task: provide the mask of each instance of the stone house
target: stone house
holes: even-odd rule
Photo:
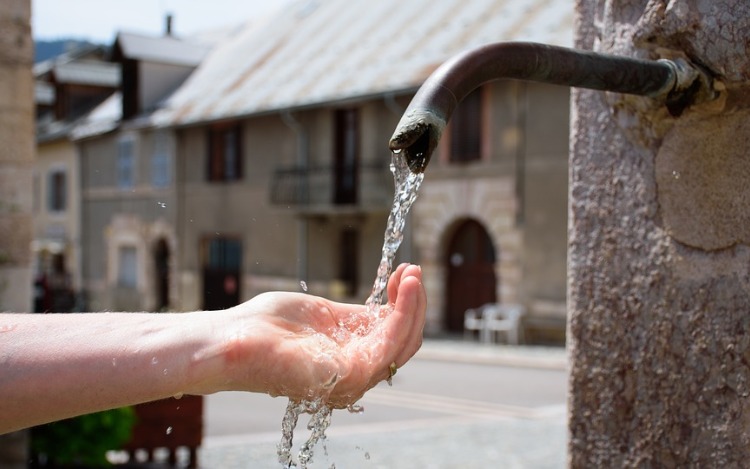
[[[131,117],[114,116],[116,131],[79,133],[84,193],[83,229],[88,252],[84,271],[103,308],[154,309],[155,285],[159,285],[155,246],[163,239],[170,257],[166,265],[171,308],[182,310],[226,307],[271,289],[299,290],[347,301],[364,302],[372,287],[393,192],[387,143],[410,98],[428,74],[455,53],[490,42],[521,39],[569,46],[572,41],[573,4],[564,0],[517,3],[503,0],[383,2],[332,1],[296,3],[267,22],[239,30],[218,44],[179,87],[151,111]],[[486,84],[461,104],[427,173],[419,200],[415,205],[398,259],[422,264],[428,293],[428,334],[462,330],[464,309],[490,301],[525,304],[529,341],[559,339],[564,335],[566,276],[567,170],[569,91],[563,88],[507,81]],[[149,183],[117,191],[114,177],[118,153],[113,150],[130,131],[137,135],[138,156],[148,159],[158,135],[165,135],[173,173],[165,189],[156,192]],[[134,304],[106,298],[119,281],[123,261],[134,263],[137,274],[127,290]],[[106,116],[105,106],[92,113],[91,126],[96,128],[96,112]],[[93,185],[95,171],[110,173]],[[137,172],[147,179],[142,161]]]
[[[106,60],[106,51],[99,47],[86,47],[34,65],[36,116],[36,158],[33,183],[33,269],[35,278],[34,299],[34,311],[69,311],[76,307],[76,293],[81,289],[80,260],[80,193],[78,155],[74,142],[70,138],[71,131],[83,116],[115,92],[120,83],[120,71],[117,65]]]
[[[71,135],[77,146],[80,166],[81,204],[81,244],[84,250],[81,265],[82,278],[91,310],[145,310],[158,311],[172,308],[177,294],[170,273],[175,267],[177,242],[175,229],[177,209],[174,158],[175,137],[169,129],[155,129],[149,125],[148,115],[191,74],[210,48],[207,44],[181,40],[171,36],[151,37],[121,32],[113,44],[111,57],[121,70],[121,89],[91,112],[76,126]]]

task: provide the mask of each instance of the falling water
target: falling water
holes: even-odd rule
[[[409,211],[418,194],[418,190],[424,177],[424,173],[413,173],[409,169],[405,158],[398,153],[394,152],[390,166],[391,172],[393,173],[395,186],[394,198],[385,233],[381,259],[378,267],[376,279],[373,286],[371,294],[366,303],[368,313],[380,317],[382,299],[392,267],[395,254],[403,240],[405,223]]]
[[[381,259],[378,267],[377,274],[370,297],[366,301],[367,313],[381,320],[387,312],[387,308],[381,308],[384,294],[391,271],[395,255],[403,239],[406,220],[409,211],[417,196],[424,174],[411,172],[403,156],[394,151],[390,166],[395,185],[394,198],[385,233]],[[311,418],[307,426],[311,433],[307,441],[301,445],[297,458],[300,468],[306,468],[308,463],[312,461],[313,449],[318,442],[326,440],[325,432],[330,424],[332,409],[319,399],[312,401],[289,401],[282,423],[282,438],[277,451],[279,461],[284,469],[296,467],[292,452],[293,433],[301,413],[311,414]],[[349,407],[349,412],[360,413],[364,409],[358,405],[353,405]]]

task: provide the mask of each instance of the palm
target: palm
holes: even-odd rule
[[[311,399],[320,397],[335,406],[342,407],[356,402],[366,390],[388,377],[390,364],[403,365],[419,348],[425,308],[424,293],[419,282],[419,270],[402,265],[396,270],[389,281],[388,293],[392,301],[387,308],[392,311],[381,320],[368,313],[362,305],[344,304],[309,295],[297,293],[270,293],[258,296],[251,303],[263,325],[263,334],[270,339],[263,356],[263,366],[252,366],[253,373],[261,373],[267,383],[279,383],[264,391],[277,395],[284,395],[297,399]],[[406,278],[416,277],[417,282]]]

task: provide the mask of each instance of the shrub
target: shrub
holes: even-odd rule
[[[46,461],[48,467],[77,465],[91,467],[101,467],[109,465],[106,456],[106,451],[119,449],[130,440],[136,417],[132,407],[125,407],[84,415],[36,427],[32,430],[31,443],[32,456],[37,461]]]

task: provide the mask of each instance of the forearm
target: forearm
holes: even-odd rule
[[[91,314],[0,314],[0,366],[0,433],[86,413],[164,398],[205,388],[222,371],[223,361],[221,350],[217,351],[210,313],[186,313],[164,314],[142,313],[95,313]]]

